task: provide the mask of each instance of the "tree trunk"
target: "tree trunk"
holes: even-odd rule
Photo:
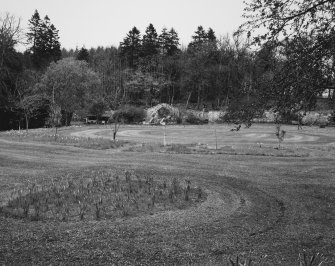
[[[172,86],[172,94],[171,101],[171,105],[173,105],[174,101],[174,97],[175,91],[174,86]]]
[[[198,89],[197,104],[197,109],[201,108],[200,107],[200,100],[201,96],[200,98],[201,94],[201,86],[199,85]]]
[[[192,92],[190,92],[188,97],[187,99],[186,106],[186,110],[188,108],[189,102]]]
[[[59,126],[55,124],[55,130],[54,141],[58,140],[57,139],[58,127]]]
[[[27,115],[25,115],[26,128],[26,132],[28,132],[29,126],[29,120]]]

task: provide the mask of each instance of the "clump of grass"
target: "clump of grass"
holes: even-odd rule
[[[169,182],[165,181],[161,182],[156,181],[153,177],[141,177],[135,174],[131,171],[124,171],[123,175],[114,175],[108,172],[94,171],[76,179],[68,175],[56,182],[52,182],[48,186],[40,187],[34,184],[25,190],[19,190],[13,194],[13,197],[1,211],[9,215],[34,220],[78,221],[85,220],[116,219],[131,216],[135,216],[167,210],[186,208],[206,199],[206,195],[202,192],[199,198],[199,188],[192,188],[190,180],[186,180],[184,186],[178,178],[174,178]]]
[[[238,256],[237,255],[235,260],[234,260],[231,258],[227,259],[230,261],[228,263],[227,261],[227,266],[252,266],[252,260],[251,258],[243,259]]]
[[[306,254],[306,252],[301,253],[303,254],[299,254],[299,265],[302,266],[322,266],[325,261],[325,260],[322,255],[318,253],[314,254],[310,257],[309,258]]]

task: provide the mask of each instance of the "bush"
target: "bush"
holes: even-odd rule
[[[187,113],[183,118],[184,121],[189,124],[199,125],[202,124],[206,124],[208,123],[208,119],[203,119],[199,117],[198,117],[192,113]]]
[[[114,112],[113,117],[112,115],[113,120],[122,121],[126,123],[137,123],[142,122],[145,118],[145,113],[144,109],[140,107],[130,106],[126,106]]]
[[[315,112],[311,111],[313,112],[308,112],[303,118],[302,120],[303,124],[308,125],[326,125],[329,123],[328,119],[329,121],[330,114],[321,112]]]
[[[290,121],[297,121],[299,120],[299,116],[298,113],[292,112],[285,112],[283,113],[282,113],[280,118],[281,120],[281,122],[289,124],[292,122]]]

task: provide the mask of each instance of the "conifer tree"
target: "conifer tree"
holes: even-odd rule
[[[49,61],[53,61],[55,62],[61,59],[61,52],[58,32],[59,32],[52,23],[49,28],[48,26],[48,45],[47,47],[49,51],[51,58],[50,58],[51,60]]]
[[[89,62],[89,58],[90,56],[88,50],[84,47],[82,47],[79,51],[76,57],[77,60],[82,60],[88,62]]]
[[[200,43],[204,42],[207,38],[207,36],[206,32],[203,28],[202,26],[198,26],[197,30],[195,31],[195,35],[192,36],[193,42],[191,43]]]
[[[205,46],[211,46],[214,48],[216,47],[217,41],[215,34],[215,33],[212,28],[209,28],[207,32],[204,30],[202,26],[198,26],[197,30],[195,31],[195,35],[192,36],[193,41],[190,43],[188,47],[190,52],[195,52],[193,51],[201,49]]]
[[[31,44],[29,51],[31,55],[32,62],[35,68],[42,69],[49,65],[50,62],[59,60],[61,57],[61,53],[58,32],[54,25],[50,23],[50,20],[48,16],[45,16],[44,20],[41,20],[40,15],[36,9],[32,17],[29,21],[29,31],[27,34],[28,40]]]
[[[120,54],[122,58],[126,60],[127,63],[130,68],[134,68],[136,66],[138,58],[139,58],[141,48],[141,44],[140,31],[135,27],[133,27],[131,31],[129,31],[127,35],[124,39],[120,44]]]
[[[217,41],[215,33],[212,28],[209,28],[206,34],[206,39],[210,42],[215,42]]]
[[[171,28],[169,32],[168,47],[167,53],[169,56],[174,55],[177,51],[178,53],[179,49],[178,46],[180,45],[179,40],[178,33],[173,29],[175,28]]]
[[[167,53],[168,48],[168,44],[169,34],[166,27],[165,26],[162,30],[162,32],[159,36],[158,38],[160,46],[161,53],[162,55],[166,55]]]
[[[178,34],[172,27],[168,32],[166,28],[163,28],[162,32],[159,36],[159,41],[161,49],[161,52],[163,56],[171,56],[178,52],[179,50],[178,45],[179,47],[179,39]]]
[[[32,46],[30,49],[32,52],[36,49],[37,45],[37,40],[38,40],[41,33],[41,29],[42,21],[39,14],[37,10],[36,9],[32,17],[29,21],[29,32],[27,33],[28,41],[29,42],[33,45]]]
[[[146,29],[145,33],[143,37],[142,44],[142,51],[141,55],[144,57],[149,56],[153,56],[159,53],[159,46],[158,35],[155,28],[154,28],[153,24],[150,23],[148,27]]]

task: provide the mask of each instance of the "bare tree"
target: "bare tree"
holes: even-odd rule
[[[116,141],[116,137],[118,132],[121,125],[122,124],[124,123],[124,119],[122,118],[121,117],[119,113],[114,113],[110,119],[113,123],[114,121],[114,128],[112,130],[113,135],[113,139],[114,143]],[[111,127],[112,129],[112,124]]]
[[[45,100],[42,94],[38,93],[35,87],[38,81],[39,76],[37,72],[26,70],[21,75],[17,77],[15,84],[15,89],[10,95],[10,99],[12,106],[19,115],[24,117],[26,130],[28,131],[29,127],[29,120],[34,117],[38,116],[40,114],[39,110],[40,110]],[[19,123],[19,128],[21,127],[20,123],[21,117]]]
[[[2,69],[3,71],[5,58],[7,54],[13,51],[15,45],[20,44],[18,43],[23,43],[23,33],[20,24],[20,19],[17,20],[14,16],[9,14],[10,13],[7,13],[3,16],[4,17],[0,16],[0,72],[1,74]]]

